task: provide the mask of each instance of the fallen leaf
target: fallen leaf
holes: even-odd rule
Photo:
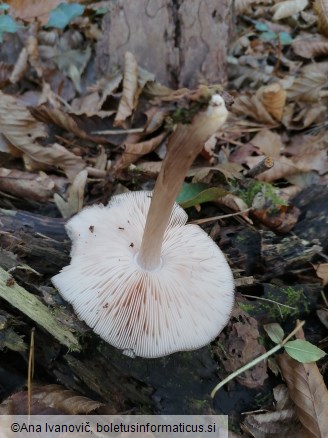
[[[274,14],[272,18],[272,19],[276,21],[289,17],[302,11],[306,8],[308,4],[308,0],[286,0],[288,1],[283,1],[275,4],[271,9]]]
[[[243,115],[251,118],[259,122],[270,125],[275,125],[276,123],[261,101],[254,95],[241,95],[236,98],[232,110],[233,112],[239,115]]]
[[[305,37],[300,36],[295,39],[294,40],[291,45],[295,53],[300,56],[307,59],[311,59],[317,56],[322,56],[328,54],[328,39],[323,37],[319,35],[309,35]]]
[[[24,76],[27,70],[28,66],[28,53],[26,48],[23,48],[19,55],[18,60],[17,60],[12,72],[10,76],[10,81],[14,84],[21,80]]]
[[[52,108],[46,105],[42,105],[36,107],[30,108],[30,112],[36,119],[41,121],[45,123],[51,123],[61,127],[69,132],[71,132],[80,138],[85,139],[89,138],[88,134],[80,128],[74,119],[70,115],[70,114],[60,109]]]
[[[14,17],[27,22],[32,22],[37,19],[41,25],[45,25],[48,20],[50,12],[60,4],[62,3],[66,3],[66,0],[37,0],[39,1],[31,0],[8,0],[7,3],[10,4],[10,12]]]
[[[81,85],[81,75],[84,71],[88,63],[91,56],[91,49],[89,45],[85,49],[81,50],[76,49],[64,51],[56,53],[52,56],[52,60],[56,63],[59,69],[67,76],[71,79],[73,83],[76,90],[80,93],[82,92]]]
[[[305,101],[303,102],[309,103],[316,102],[320,100],[323,92],[323,88],[327,87],[327,73],[323,72],[319,66],[315,64],[310,64],[303,68],[300,75],[297,77],[291,77],[291,84],[288,85],[286,89],[288,98],[294,100]]]
[[[322,377],[316,363],[300,363],[291,358],[287,353],[278,356],[277,360],[283,376],[287,384],[290,396],[296,406],[297,415],[304,428],[304,438],[324,438],[328,437],[328,392]]]
[[[136,61],[134,57],[131,52],[126,52],[125,57],[125,65],[123,83],[123,90],[115,120],[114,126],[123,126],[123,122],[131,115],[136,106],[137,102],[138,80],[138,66]]]
[[[227,373],[231,373],[260,355],[266,352],[263,345],[259,344],[259,334],[257,321],[253,318],[249,316],[239,308],[235,306],[230,321],[224,332],[220,334],[219,339],[220,350],[225,352],[224,356],[219,353],[223,365]],[[255,388],[263,385],[268,376],[266,361],[262,361],[254,367],[240,375],[236,378],[240,384],[250,388]]]
[[[13,66],[2,61],[0,61],[0,89],[1,89],[8,85],[10,82],[9,78],[13,69]]]
[[[247,204],[239,197],[235,195],[229,194],[228,195],[221,197],[223,198],[218,199],[218,204],[224,205],[225,206],[236,212],[243,212],[243,213],[240,214],[247,222],[252,224],[253,223],[249,217],[248,216],[248,212],[244,212],[242,211],[247,210],[249,209]]]
[[[65,219],[69,218],[80,211],[83,207],[84,196],[84,192],[87,180],[88,173],[87,170],[83,170],[77,174],[74,179],[71,185],[68,190],[67,202],[60,196],[56,192],[54,195],[54,199],[56,204],[62,215]]]
[[[328,36],[328,4],[327,0],[315,0],[313,6],[313,8],[317,15],[318,19],[318,30],[325,35]]]
[[[299,217],[301,213],[297,207],[290,205],[285,205],[277,206],[273,208],[271,203],[267,208],[260,209],[262,208],[252,209],[251,216],[255,218],[274,231],[282,234],[289,233],[293,228],[297,222]]]
[[[328,329],[328,309],[318,309],[316,312],[318,317],[323,325]]]
[[[43,173],[37,174],[11,169],[0,168],[0,190],[13,196],[23,199],[29,199],[40,202],[47,202],[52,198],[55,192],[63,192],[67,184],[66,178],[54,176],[49,176]]]
[[[281,121],[286,101],[286,92],[279,83],[275,83],[259,88],[256,95],[260,99],[268,113],[277,120]]]
[[[322,281],[322,283],[324,286],[328,284],[328,263],[320,263],[322,264],[314,265],[314,266],[317,275]]]
[[[199,205],[206,202],[216,201],[227,194],[227,191],[221,188],[217,187],[209,187],[205,184],[198,183],[196,184],[192,184],[184,183],[176,200],[177,204],[178,202],[183,209],[188,208],[194,206]]]
[[[132,163],[138,160],[142,156],[151,152],[157,148],[167,135],[166,132],[164,132],[155,137],[154,137],[149,140],[144,141],[137,143],[130,143],[128,142],[124,143],[124,151],[122,155],[119,159],[115,166],[115,171],[117,172],[122,170],[128,167]]]
[[[4,94],[0,90],[0,128],[4,136],[8,139],[10,143],[30,157],[33,161],[52,166],[62,168],[65,172],[69,179],[74,179],[75,175],[81,171],[86,166],[81,157],[79,157],[70,152],[62,146],[56,143],[48,147],[41,146],[37,141],[38,138],[47,137],[47,132],[44,125],[36,120],[30,113],[25,106],[21,104],[12,96]]]
[[[73,390],[67,389],[63,386],[55,384],[45,385],[41,385],[33,383],[31,390],[31,414],[37,415],[54,414],[81,415],[90,413],[105,405],[104,404],[80,395]],[[21,391],[6,399],[0,406],[0,413],[3,415],[22,415],[27,414],[28,398],[28,391]]]
[[[267,129],[263,129],[256,134],[251,141],[251,144],[257,147],[263,154],[263,155],[273,157],[273,158],[280,157],[281,152],[283,149],[283,144],[280,135],[272,131]]]

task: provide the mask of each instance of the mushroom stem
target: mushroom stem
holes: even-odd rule
[[[161,265],[161,250],[165,231],[175,202],[187,172],[196,157],[209,137],[215,133],[225,122],[228,114],[223,98],[219,95],[215,93],[212,97],[206,110],[202,111],[195,115],[191,124],[179,124],[169,140],[167,153],[156,182],[147,218],[142,242],[137,261],[140,266],[146,270],[153,270],[157,268]]]

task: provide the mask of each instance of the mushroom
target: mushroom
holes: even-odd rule
[[[150,358],[164,356],[177,351],[197,349],[211,342],[226,325],[232,309],[234,298],[233,276],[223,253],[207,234],[197,225],[186,225],[187,215],[175,200],[188,169],[206,141],[226,121],[227,111],[221,95],[214,94],[210,100],[207,109],[198,113],[189,125],[179,124],[169,140],[168,150],[153,192],[141,191],[114,196],[107,206],[95,205],[84,209],[69,221],[66,227],[72,242],[71,263],[52,279],[62,296],[72,304],[78,316],[106,341],[129,355]]]

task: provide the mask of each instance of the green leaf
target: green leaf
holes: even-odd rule
[[[292,43],[293,41],[293,40],[289,33],[285,32],[279,32],[278,37],[279,35],[279,40],[282,45],[288,45]]]
[[[264,329],[272,341],[277,344],[281,343],[284,337],[284,332],[281,326],[277,323],[271,323],[263,326]]]
[[[46,27],[52,27],[62,29],[66,27],[73,19],[83,14],[85,7],[77,3],[72,3],[68,4],[64,3],[60,3],[55,9],[51,11],[48,22]]]
[[[4,41],[3,40],[3,33],[5,32],[12,33],[16,33],[18,29],[18,26],[14,19],[9,15],[0,15],[0,42]]]
[[[256,22],[255,27],[255,29],[259,31],[264,32],[269,30],[268,25],[265,23],[260,22]]]
[[[200,183],[195,183],[187,184],[189,183],[184,183],[180,192],[177,198],[176,202],[180,204],[182,208],[187,208],[207,202],[214,201],[221,197],[225,196],[228,192],[221,188],[211,187],[213,188],[208,188],[206,184]]]
[[[325,352],[309,342],[301,339],[296,340],[287,342],[284,346],[287,353],[294,359],[302,363],[307,363],[314,362],[324,357],[326,354]]]
[[[268,32],[264,32],[260,35],[260,39],[264,41],[273,41],[277,39],[277,33],[269,31]]]

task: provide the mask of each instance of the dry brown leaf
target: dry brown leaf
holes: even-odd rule
[[[24,76],[27,70],[28,66],[28,53],[26,48],[23,48],[20,54],[12,72],[10,77],[10,81],[14,84],[21,80]]]
[[[270,115],[276,120],[281,121],[286,101],[286,92],[279,83],[275,83],[270,85],[264,86],[259,89],[256,94]]]
[[[324,132],[317,135],[299,135],[294,137],[291,145],[286,148],[286,152],[297,166],[300,171],[305,172],[313,170],[317,171],[319,174],[323,174],[327,171],[328,165],[328,160],[326,148],[328,137],[328,135]]]
[[[318,17],[318,30],[325,35],[328,36],[328,1],[326,0],[315,0],[313,7]]]
[[[245,210],[248,210],[248,205],[240,198],[235,195],[229,194],[228,195],[221,197],[223,198],[218,199],[217,203],[225,206],[236,212],[241,212]],[[240,214],[247,222],[251,224],[253,223],[249,217],[248,216],[248,212],[244,212]]]
[[[328,39],[323,37],[319,35],[309,35],[305,37],[301,36],[293,40],[291,45],[295,53],[300,56],[307,59],[311,59],[317,56],[328,55]]]
[[[84,131],[79,128],[77,124],[68,113],[60,109],[51,108],[45,105],[40,106],[29,109],[31,113],[36,119],[41,121],[45,123],[52,123],[65,129],[69,132],[71,132],[80,138],[85,139],[89,137]]]
[[[283,376],[287,384],[290,396],[296,406],[296,410],[298,417],[304,428],[304,438],[328,438],[328,392],[321,374],[315,362],[311,363],[303,364],[293,359],[286,353],[278,356],[277,360]]]
[[[124,144],[125,148],[124,152],[118,161],[115,166],[115,172],[120,171],[128,167],[132,163],[136,162],[142,156],[151,152],[157,148],[162,141],[163,141],[167,134],[168,133],[164,132],[155,137],[154,137],[149,140],[144,141],[137,143],[130,143],[128,142]]]
[[[10,6],[10,13],[13,17],[29,22],[33,22],[36,18],[44,26],[48,21],[50,12],[54,9],[61,3],[66,3],[66,0],[8,0],[7,2]]]
[[[303,429],[297,417],[294,405],[289,396],[287,387],[281,384],[272,389],[275,401],[274,411],[265,413],[256,413],[247,415],[242,425],[242,429],[246,431],[256,438],[271,438],[292,436],[294,438],[302,438]]]
[[[13,66],[5,63],[2,61],[0,61],[0,89],[4,88],[6,86],[10,83],[9,79],[12,71],[13,70]]]
[[[65,219],[69,218],[80,211],[83,207],[84,196],[84,192],[87,180],[88,173],[87,170],[83,170],[77,174],[73,181],[72,185],[69,187],[68,191],[67,202],[60,196],[56,192],[54,195],[54,199],[57,206],[62,215]]]
[[[31,413],[34,415],[49,414],[54,413],[58,414],[77,415],[81,415],[88,414],[105,405],[104,404],[90,399],[79,394],[60,385],[53,384],[47,385],[39,385],[34,383],[32,386],[31,397]],[[13,414],[20,415],[27,414],[28,396],[26,391],[21,391],[6,399],[0,406],[0,414]]]
[[[298,13],[302,11],[306,8],[308,4],[308,0],[286,0],[288,1],[283,1],[275,4],[271,9],[274,14],[273,16],[273,20],[277,21],[291,16]]]
[[[260,100],[254,95],[239,95],[236,99],[232,108],[232,112],[239,115],[243,115],[251,118],[259,122],[270,125],[275,125],[276,123],[275,121],[266,109]]]
[[[70,180],[74,179],[75,175],[81,171],[86,166],[81,157],[75,155],[67,150],[62,146],[56,143],[48,147],[41,146],[37,141],[37,138],[46,137],[47,133],[44,125],[36,120],[30,113],[25,106],[18,102],[13,96],[4,94],[0,90],[0,129],[3,135],[7,138],[10,143],[30,157],[33,161],[63,169]]]
[[[115,126],[122,126],[124,121],[130,116],[135,108],[137,103],[138,81],[138,66],[136,61],[134,57],[131,52],[126,52],[125,57],[125,64],[123,84],[123,90],[117,113],[115,119]]]
[[[314,266],[317,275],[322,281],[322,283],[324,286],[328,284],[328,263],[320,263],[322,264],[314,265]]]
[[[328,86],[327,79],[327,72],[322,71],[319,65],[315,64],[310,64],[303,68],[299,77],[290,77],[291,82],[286,89],[288,98],[291,99],[305,102],[310,103],[318,101],[322,96],[322,89]]]
[[[29,199],[41,202],[46,202],[51,199],[55,192],[63,192],[67,184],[66,178],[54,176],[49,176],[43,173],[37,174],[10,169],[0,168],[0,190],[18,198]]]
[[[256,134],[251,141],[251,144],[257,147],[265,156],[269,156],[274,158],[279,157],[283,148],[283,144],[280,135],[267,129],[263,129]]]
[[[295,438],[304,438],[303,433],[303,429],[297,421],[297,417],[293,408],[289,408],[267,413],[247,415],[242,426],[243,430],[249,433],[256,438],[270,438],[285,437],[289,436]]]
[[[258,4],[259,2],[259,0],[236,0],[235,3],[235,7],[236,15],[238,15],[248,11],[249,13],[251,8],[251,7],[254,3]]]
[[[220,359],[227,373],[230,373],[244,365],[265,352],[264,346],[259,344],[259,337],[258,324],[256,320],[248,315],[236,306],[233,311],[231,320],[223,333],[220,334],[219,339],[220,350],[225,352],[224,356],[220,355]],[[263,361],[254,367],[237,377],[240,384],[250,388],[255,388],[261,386],[268,377],[266,361]]]
[[[328,309],[318,309],[316,312],[318,317],[323,325],[328,329]]]

